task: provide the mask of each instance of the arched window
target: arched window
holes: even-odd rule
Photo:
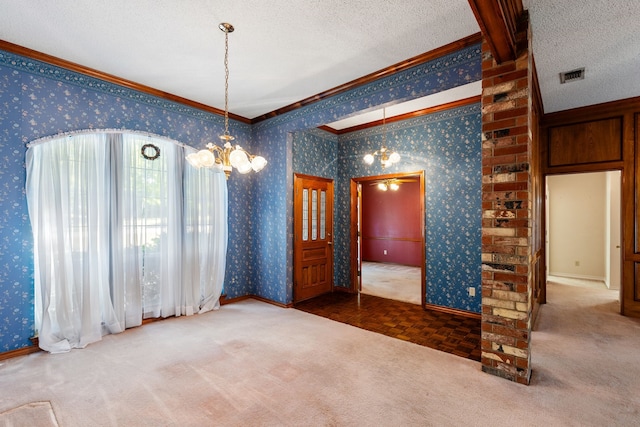
[[[35,315],[41,348],[53,352],[67,351],[100,340],[104,334],[120,332],[126,328],[140,325],[143,318],[188,315],[217,308],[224,278],[227,240],[227,188],[224,173],[214,169],[197,169],[188,165],[184,158],[192,149],[174,141],[152,135],[122,131],[84,131],[35,141],[30,144],[26,154],[27,172],[26,190],[29,213],[34,237]]]

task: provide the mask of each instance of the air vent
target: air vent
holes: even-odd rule
[[[585,68],[581,68],[574,70],[561,73],[560,74],[560,83],[562,84],[570,82],[579,80],[583,80],[585,76]]]

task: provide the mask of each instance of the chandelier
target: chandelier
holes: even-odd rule
[[[389,180],[385,180],[377,183],[377,188],[382,191],[386,191],[390,190],[395,191],[399,190],[399,185],[398,181],[391,179]]]
[[[240,174],[245,174],[251,171],[259,172],[266,166],[267,160],[261,156],[254,156],[238,145],[233,146],[231,142],[235,139],[229,132],[228,127],[228,81],[229,77],[228,56],[228,34],[234,31],[234,27],[228,23],[221,23],[218,28],[225,33],[225,54],[224,58],[225,74],[225,96],[224,119],[224,134],[219,137],[223,143],[222,147],[211,143],[206,144],[207,149],[200,150],[196,153],[191,153],[185,157],[191,165],[197,168],[219,168],[223,170],[228,180],[233,168],[236,168]]]
[[[370,166],[374,161],[376,156],[380,155],[380,160],[382,168],[389,167],[396,163],[400,160],[400,156],[397,152],[393,152],[389,150],[386,146],[386,117],[385,110],[383,107],[383,142],[381,148],[377,151],[371,154],[366,154],[364,157],[364,162]]]

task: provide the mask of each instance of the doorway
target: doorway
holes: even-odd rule
[[[420,305],[424,307],[426,298],[425,272],[424,209],[424,183],[423,172],[417,172],[357,178],[352,180],[352,208],[352,231],[352,259],[351,270],[356,292]]]
[[[620,293],[621,285],[621,171],[608,171],[547,176],[546,185],[545,224],[546,268],[547,282],[573,286],[614,290]]]

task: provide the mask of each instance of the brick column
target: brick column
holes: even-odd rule
[[[483,40],[482,89],[482,193],[483,197],[482,244],[482,371],[524,384],[529,384],[531,372],[530,344],[532,309],[531,247],[532,243],[532,183],[530,171],[531,151],[530,123],[532,106],[530,97],[531,77],[531,65],[527,45],[527,31],[519,33],[519,45],[526,47],[519,49],[517,60],[498,64],[493,58],[487,43]]]

